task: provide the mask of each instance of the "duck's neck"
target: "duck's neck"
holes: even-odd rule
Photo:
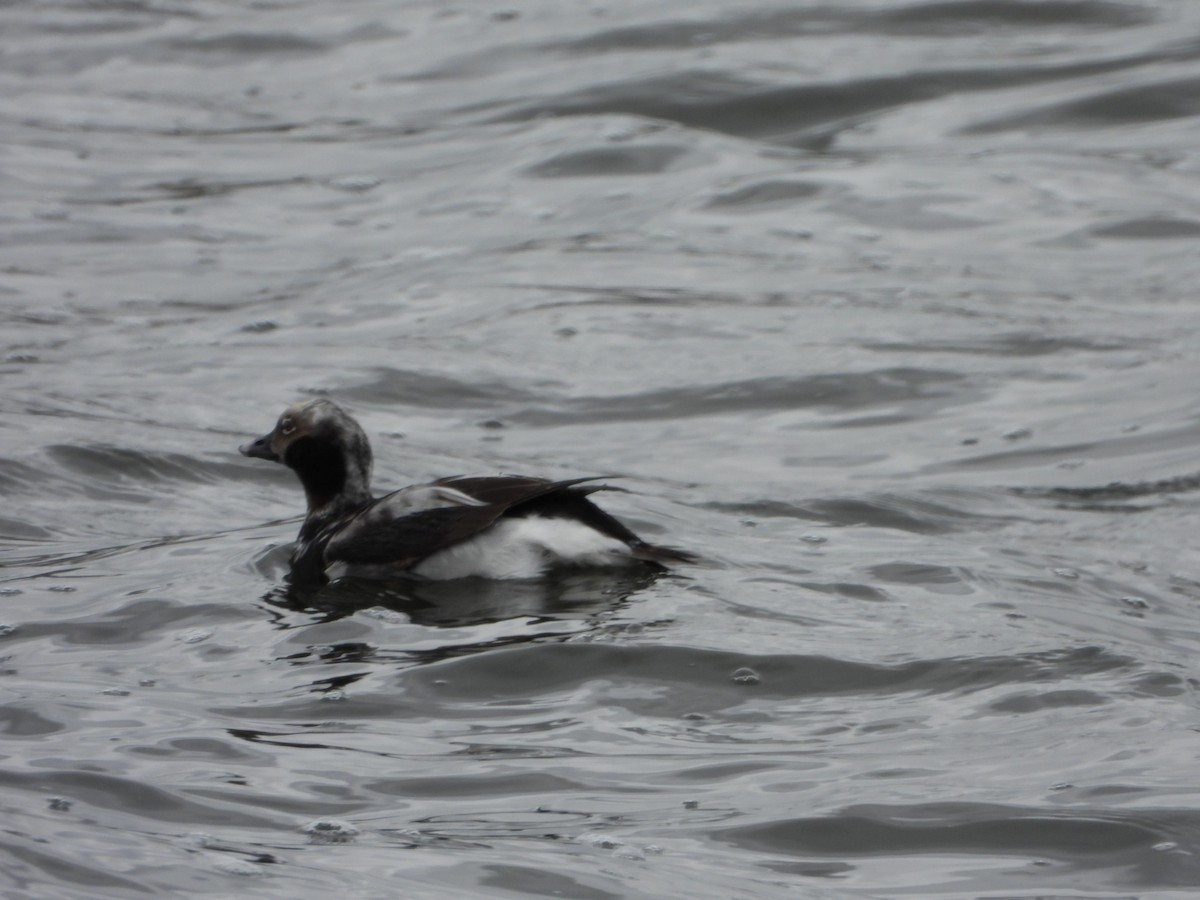
[[[300,438],[287,449],[285,462],[299,477],[305,491],[307,503],[306,529],[310,523],[322,524],[358,508],[372,499],[369,486],[371,463],[369,456],[347,454],[341,447],[311,438]]]

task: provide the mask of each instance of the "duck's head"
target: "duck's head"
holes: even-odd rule
[[[334,403],[326,399],[314,399],[293,404],[283,412],[272,431],[239,447],[242,455],[283,463],[296,472],[304,487],[310,516],[343,512],[371,499],[369,487],[372,464],[372,454],[367,437],[357,422]]]

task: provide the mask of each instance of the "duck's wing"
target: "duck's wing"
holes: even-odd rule
[[[405,489],[382,497],[350,518],[330,527],[322,550],[326,566],[336,562],[393,566],[398,570],[406,569],[428,556],[466,540],[490,526],[503,515],[571,515],[620,540],[639,542],[634,534],[588,501],[585,496],[601,486],[575,487],[591,479],[585,478],[557,481],[521,476],[456,477]]]
[[[325,566],[340,562],[351,564],[392,566],[398,571],[407,569],[426,557],[481,531],[493,523],[499,514],[486,507],[451,506],[411,512],[398,518],[377,521],[369,525],[359,519],[335,531],[325,545],[323,556]]]
[[[499,476],[491,477],[456,476],[439,480],[436,484],[468,495],[476,501],[505,504],[505,508],[499,515],[516,516],[534,515],[578,521],[600,533],[625,543],[634,558],[659,564],[694,563],[700,558],[689,552],[646,542],[618,520],[588,499],[589,495],[598,491],[625,491],[618,486],[594,483],[605,480],[610,476],[595,476],[556,481],[524,476]]]

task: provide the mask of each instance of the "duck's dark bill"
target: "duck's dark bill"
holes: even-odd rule
[[[267,434],[255,440],[247,442],[239,447],[239,452],[245,456],[255,458],[260,458],[272,461],[279,461],[279,456],[270,448],[271,434]]]

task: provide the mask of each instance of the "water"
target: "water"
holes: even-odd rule
[[[1200,271],[1200,7],[1186,0],[722,3],[146,2],[5,4],[0,62],[0,386],[0,626],[3,897],[55,898],[160,896],[555,897],[1192,897],[1200,884],[1200,795],[1195,788],[1200,418],[1195,392]],[[236,456],[288,403],[318,393],[347,404],[374,440],[380,489],[450,473],[618,474],[629,491],[602,502],[647,537],[702,553],[706,563],[663,576],[570,574],[533,584],[341,585],[300,597],[282,588],[302,497],[288,472]]]

